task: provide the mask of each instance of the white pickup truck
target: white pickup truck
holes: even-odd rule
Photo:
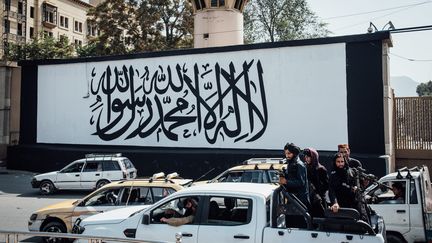
[[[256,242],[337,242],[381,243],[385,242],[383,233],[385,229],[383,219],[376,215],[371,216],[371,225],[359,220],[357,210],[342,210],[337,214],[333,214],[325,218],[311,218],[299,201],[280,187],[266,184],[234,183],[210,183],[212,184],[199,185],[179,191],[148,207],[143,207],[139,210],[130,208],[125,208],[96,215],[76,222],[73,232],[91,236],[100,236],[140,240],[171,242],[178,240],[185,243],[194,242],[239,242],[243,243]],[[193,198],[199,205],[192,223],[177,226],[172,226],[161,222],[161,217],[181,217],[183,202],[188,198]]]
[[[428,242],[432,242],[432,189],[428,169],[425,165],[421,167],[415,167],[411,169],[404,168],[400,169],[396,172],[387,175],[379,179],[379,183],[375,183],[366,189],[366,196],[367,202],[377,213],[383,217],[386,225],[387,243],[403,243]],[[402,197],[397,197],[391,189],[397,183],[402,190]]]

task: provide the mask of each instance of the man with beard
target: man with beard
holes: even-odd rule
[[[356,170],[349,167],[345,160],[344,155],[338,152],[333,159],[333,168],[329,180],[329,193],[331,209],[334,213],[338,212],[339,208],[351,208],[355,209],[359,212],[360,216],[365,222],[369,222],[366,207],[362,202],[358,200],[358,194],[360,189],[356,180]]]
[[[308,186],[307,173],[304,163],[300,160],[298,156],[300,152],[300,148],[292,143],[287,143],[284,148],[284,152],[286,157],[287,167],[286,176],[285,174],[286,183],[284,187],[286,188],[287,192],[291,193],[295,196],[308,208],[310,207]]]
[[[348,144],[339,144],[338,147],[338,153],[342,154],[347,162],[349,167],[351,168],[355,168],[362,167],[362,163],[358,160],[350,157],[350,149]]]

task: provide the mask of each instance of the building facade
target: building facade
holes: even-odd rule
[[[6,146],[17,144],[19,139],[20,101],[21,70],[16,65],[16,63],[8,61],[4,56],[5,50],[10,43],[19,43],[23,44],[29,41],[40,33],[57,38],[67,37],[70,43],[80,46],[86,44],[88,39],[96,35],[96,30],[87,24],[87,13],[90,8],[99,2],[95,1],[91,4],[78,0],[2,0],[2,23],[0,27],[0,31],[2,34],[2,40],[0,44],[0,153],[0,160],[6,158]]]
[[[87,12],[93,5],[79,0],[48,0],[44,1],[38,0],[2,0],[3,4],[3,9],[2,13],[3,19],[1,30],[3,41],[1,48],[1,55],[3,56],[5,48],[8,43],[24,43],[35,37],[41,33],[57,38],[68,37],[69,41],[77,45],[86,45],[88,36],[96,35],[95,30],[87,25]]]

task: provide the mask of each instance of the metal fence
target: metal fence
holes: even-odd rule
[[[141,243],[164,243],[161,241],[147,241],[130,239],[114,238],[110,237],[88,236],[76,234],[64,233],[35,232],[15,231],[6,231],[0,230],[0,243],[36,242],[42,242],[42,238],[61,239],[69,239],[69,243],[75,240],[79,240],[79,242],[97,243],[108,242],[118,242]],[[181,241],[181,235],[176,234],[171,242],[180,243]],[[40,240],[31,241],[31,239],[38,239]]]
[[[432,150],[432,97],[404,97],[402,98],[395,98],[395,127],[396,149],[409,150]]]

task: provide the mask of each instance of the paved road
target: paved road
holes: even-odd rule
[[[33,173],[22,171],[16,171],[6,170],[0,167],[0,230],[11,231],[28,231],[27,222],[32,212],[42,207],[69,199],[78,199],[88,194],[90,192],[80,191],[81,192],[71,191],[59,192],[53,195],[47,196],[43,196],[39,195],[38,190],[31,187],[30,183]],[[1,243],[5,239],[0,239]]]

